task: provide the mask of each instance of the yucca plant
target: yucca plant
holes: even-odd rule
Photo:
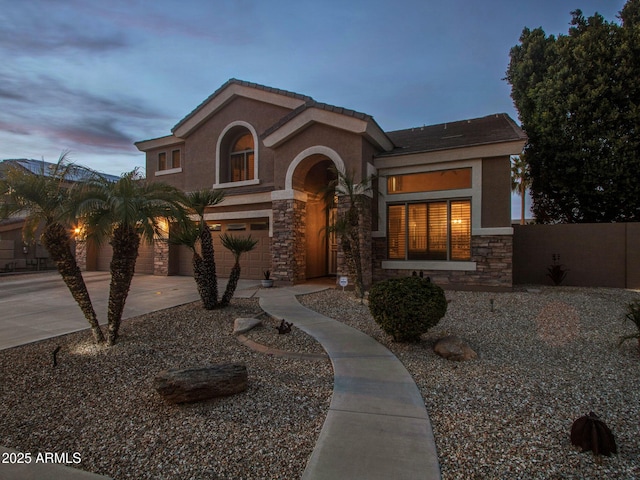
[[[623,336],[619,343],[620,345],[627,340],[636,339],[638,340],[638,347],[640,350],[640,301],[636,300],[636,301],[629,303],[628,306],[627,312],[625,315],[625,320],[628,320],[635,324],[638,330],[636,333]]]
[[[257,240],[252,239],[251,234],[247,237],[237,237],[226,233],[220,236],[223,246],[233,253],[235,262],[232,268],[224,294],[220,301],[220,306],[223,307],[229,304],[236,290],[241,271],[240,260],[241,255],[254,249],[258,242]]]

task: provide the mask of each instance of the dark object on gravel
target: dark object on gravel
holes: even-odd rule
[[[57,355],[60,350],[61,350],[61,346],[57,346],[54,350],[52,354],[53,358],[53,367],[56,367],[57,365]]]
[[[279,334],[283,334],[290,333],[293,323],[289,322],[286,322],[285,319],[282,319],[281,323],[278,327],[274,327],[278,330]]]
[[[154,380],[154,385],[159,394],[170,403],[182,403],[199,401],[221,396],[227,396],[242,392],[247,389],[247,367],[243,364],[221,364],[183,369],[166,370],[159,373]]]
[[[614,436],[610,429],[607,426],[595,413],[589,411],[589,414],[578,418],[573,424],[571,430],[571,443],[582,448],[582,452],[592,450],[595,456],[603,455],[609,456],[613,453],[617,453],[617,449]]]

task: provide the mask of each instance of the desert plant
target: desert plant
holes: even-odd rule
[[[406,277],[386,280],[376,283],[371,287],[369,297],[369,309],[374,319],[386,333],[392,336],[395,341],[404,342],[416,342],[420,340],[420,336],[436,325],[445,314],[447,309],[447,302],[442,288],[434,284],[427,278],[421,278],[417,276]]]
[[[262,272],[265,280],[270,280],[270,274],[271,274],[270,270],[266,270]]]
[[[600,455],[610,456],[613,453],[617,453],[617,448],[614,435],[605,423],[593,412],[589,412],[589,414],[579,418],[573,423],[570,435],[571,443],[581,448],[583,452],[591,450],[598,459]]]
[[[220,236],[221,241],[224,247],[231,251],[234,257],[234,266],[232,267],[225,291],[219,303],[220,308],[229,305],[237,286],[241,271],[240,260],[241,255],[254,249],[258,242],[249,235],[248,237],[235,237],[229,234],[225,234]]]
[[[625,321],[628,320],[635,324],[638,331],[635,333],[623,336],[619,343],[620,345],[627,340],[636,339],[638,340],[638,347],[640,350],[640,301],[636,300],[636,301],[629,303],[628,306],[627,312],[625,315]]]
[[[552,264],[548,267],[547,272],[548,270],[547,276],[551,279],[555,286],[560,285],[565,278],[568,272],[560,262],[560,254],[552,254]]]

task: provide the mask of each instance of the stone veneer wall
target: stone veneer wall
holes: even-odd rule
[[[295,199],[272,201],[273,215],[273,236],[271,241],[272,253],[272,276],[280,282],[295,284],[305,280],[306,253],[305,244],[306,203]]]
[[[472,236],[471,242],[472,254],[472,261],[476,262],[476,271],[431,270],[423,270],[424,276],[428,276],[438,285],[478,286],[508,288],[512,287],[513,236],[509,235],[501,235],[499,236]],[[382,268],[382,261],[386,260],[387,250],[387,238],[373,238],[373,265],[374,281],[412,274],[412,269],[404,270],[396,269],[390,270]]]
[[[360,224],[362,227],[360,233],[360,248],[362,260],[363,282],[365,290],[373,283],[372,257],[372,247],[373,249],[372,239],[370,234],[372,226],[372,211],[368,208],[361,210],[360,219]],[[348,274],[346,263],[339,239],[338,240],[337,265],[337,276],[349,276],[349,284],[352,288],[355,282],[355,276]],[[348,198],[341,196],[338,201],[338,216],[344,215],[349,207],[350,203]]]
[[[169,243],[167,239],[161,238],[155,238],[153,244],[153,275],[168,276],[169,274]]]

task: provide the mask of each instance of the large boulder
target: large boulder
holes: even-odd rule
[[[234,325],[233,334],[237,335],[245,333],[258,326],[262,324],[262,322],[260,319],[252,318],[235,318]]]
[[[182,369],[165,370],[159,373],[154,380],[154,385],[159,394],[170,403],[182,403],[199,401],[222,396],[226,396],[242,392],[247,389],[247,367],[242,364],[220,364]]]
[[[446,359],[456,361],[464,361],[474,359],[477,357],[477,353],[461,338],[456,336],[447,336],[438,340],[434,346],[435,353]]]

